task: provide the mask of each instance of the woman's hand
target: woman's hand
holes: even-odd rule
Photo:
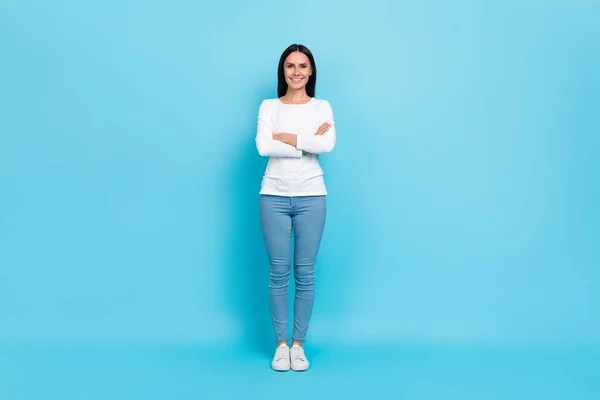
[[[297,145],[297,135],[290,133],[283,132],[279,133],[273,134],[273,139],[278,140],[291,146],[296,147]],[[315,134],[315,136],[323,136],[328,132],[332,125],[333,124],[329,122],[324,122],[319,128]]]
[[[273,138],[274,140],[278,140],[282,142],[292,146],[295,147],[297,146],[297,135],[289,133],[276,133],[278,134],[273,134]]]
[[[329,122],[324,122],[319,128],[315,134],[317,136],[321,136],[326,134],[331,127],[333,125]]]

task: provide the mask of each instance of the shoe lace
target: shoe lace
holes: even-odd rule
[[[306,361],[305,355],[302,347],[298,346],[299,347],[295,347],[295,359],[303,361]]]
[[[288,353],[286,348],[284,346],[280,346],[277,348],[276,355],[277,360],[285,359],[288,357]]]

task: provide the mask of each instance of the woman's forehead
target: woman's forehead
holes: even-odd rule
[[[292,53],[286,58],[286,62],[289,63],[299,64],[304,63],[310,63],[310,62],[308,58],[305,54],[297,51]]]

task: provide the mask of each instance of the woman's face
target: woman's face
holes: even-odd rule
[[[296,90],[301,89],[307,84],[309,77],[312,73],[312,69],[308,57],[304,54],[298,51],[296,52],[292,52],[286,59],[283,66],[285,78],[289,88]]]

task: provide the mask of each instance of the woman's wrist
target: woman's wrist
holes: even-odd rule
[[[297,147],[297,135],[293,134],[288,134],[288,144],[294,147]]]
[[[282,142],[292,146],[295,147],[297,146],[297,135],[289,133],[277,133],[279,134],[274,134],[273,137],[274,140],[278,140]]]

